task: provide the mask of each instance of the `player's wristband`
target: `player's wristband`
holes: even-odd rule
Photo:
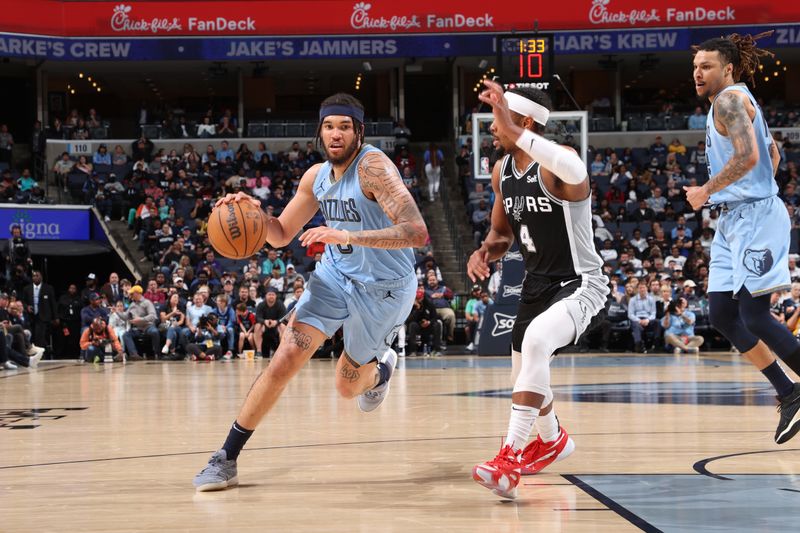
[[[575,185],[583,182],[588,174],[585,164],[577,154],[538,135],[529,130],[524,130],[517,140],[516,145],[544,167],[566,183]]]

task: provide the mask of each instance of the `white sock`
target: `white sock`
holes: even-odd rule
[[[551,409],[549,413],[545,415],[540,415],[536,420],[536,427],[541,438],[545,442],[551,442],[557,439],[560,432],[559,424],[554,409]]]
[[[509,445],[516,451],[521,450],[526,444],[530,435],[539,412],[539,409],[529,406],[512,404],[511,412],[507,434],[504,446]]]

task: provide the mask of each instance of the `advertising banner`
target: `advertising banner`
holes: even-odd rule
[[[494,57],[494,34],[361,36],[339,37],[242,37],[206,38],[194,37],[164,38],[100,38],[94,39],[12,35],[0,33],[0,56],[68,61],[117,61],[121,60],[152,61],[186,60],[237,61],[317,59],[433,57]],[[554,47],[556,56],[575,54],[604,54],[688,51],[691,45],[724,33],[756,33],[769,29],[776,30],[772,36],[759,41],[759,46],[769,49],[800,46],[800,26],[771,26],[762,27],[698,28],[555,32]]]
[[[541,31],[572,30],[627,29],[792,23],[798,21],[798,8],[795,2],[765,2],[750,0],[577,0],[566,7],[558,2],[497,2],[486,4],[449,0],[438,1],[408,0],[404,2],[337,0],[282,0],[168,1],[129,2],[112,1],[6,0],[0,20],[0,31],[10,33],[75,37],[246,36],[339,35],[504,32],[533,30],[535,23]]]
[[[9,239],[11,232],[11,226],[19,225],[25,238],[29,240],[90,240],[90,212],[88,208],[70,208],[62,209],[42,207],[42,208],[25,205],[9,205],[0,206],[0,239]]]

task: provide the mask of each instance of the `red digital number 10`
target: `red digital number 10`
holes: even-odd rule
[[[528,78],[542,78],[542,54],[538,53],[531,54],[519,54],[519,79]]]

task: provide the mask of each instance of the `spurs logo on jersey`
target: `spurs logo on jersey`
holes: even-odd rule
[[[512,156],[506,156],[501,163],[500,189],[502,194],[504,210],[520,248],[528,273],[555,279],[564,279],[585,273],[595,272],[602,267],[602,261],[595,250],[591,224],[591,198],[576,203],[558,199],[547,189],[541,178],[539,163],[533,162],[521,173],[516,170]]]

